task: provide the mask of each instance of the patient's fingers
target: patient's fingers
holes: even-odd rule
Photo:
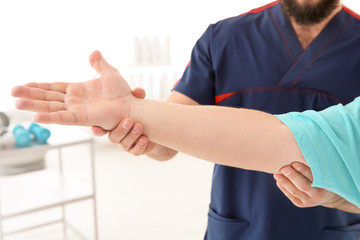
[[[81,119],[77,119],[75,115],[71,112],[66,110],[62,111],[61,111],[49,113],[39,113],[35,115],[33,119],[35,122],[47,124],[52,124],[71,125],[80,125],[85,126],[85,124]]]
[[[50,101],[56,101],[63,102],[65,97],[65,94],[57,91],[45,90],[39,88],[24,86],[18,86],[12,89],[12,95],[15,97],[31,99],[43,100]]]
[[[31,83],[24,84],[29,87],[39,88],[45,90],[55,91],[63,93],[66,93],[66,89],[69,83],[60,82],[50,83],[41,83],[31,82]]]
[[[60,102],[54,101],[49,101],[33,100],[23,99],[19,99],[15,104],[16,108],[22,110],[26,110],[36,112],[54,112],[63,110],[67,110],[65,104]]]

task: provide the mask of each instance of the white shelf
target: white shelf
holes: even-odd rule
[[[92,190],[74,177],[65,173],[61,174],[59,171],[53,170],[42,170],[44,171],[33,172],[5,178],[1,180],[1,206],[3,219],[44,209],[92,198],[93,196]]]
[[[0,150],[0,162],[4,161],[8,157],[16,155],[28,154],[32,154],[41,151],[46,151],[51,149],[64,147],[79,144],[85,143],[93,141],[92,137],[89,134],[77,127],[66,126],[66,127],[55,125],[46,125],[45,127],[51,131],[51,136],[48,141],[48,144],[24,148],[14,149]]]
[[[48,144],[40,145],[24,148],[0,150],[0,167],[13,166],[28,164],[34,162],[38,162],[40,158],[44,158],[45,154],[48,150],[70,146],[79,144],[90,143],[94,140],[89,134],[78,127],[51,125],[46,126],[51,132],[51,136],[48,141]]]
[[[94,225],[94,239],[98,239],[97,228],[96,197],[95,182],[93,144],[93,139],[89,132],[85,132],[81,128],[76,127],[53,125],[45,126],[52,132],[48,144],[19,149],[0,150],[0,166],[11,166],[15,167],[27,163],[35,162],[43,158],[47,150],[54,149],[59,149],[59,169],[48,169],[4,177],[0,177],[0,239],[3,240],[6,236],[53,224],[60,222],[63,224],[63,236],[66,236],[66,228],[73,229],[79,236],[83,236],[72,228],[66,220],[65,206],[68,204],[89,199],[93,201]],[[89,144],[90,148],[90,155],[91,175],[92,177],[91,184],[84,184],[75,177],[63,170],[62,163],[63,161],[61,151],[62,148],[73,146],[80,144]],[[2,221],[11,218],[43,210],[49,209],[55,207],[62,207],[62,216],[59,220],[32,226],[25,229],[21,229],[11,232],[4,232],[2,228]]]

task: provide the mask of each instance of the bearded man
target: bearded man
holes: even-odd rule
[[[210,26],[196,43],[191,56],[191,60],[182,77],[173,90],[167,101],[180,104],[203,105],[215,105],[256,109],[275,114],[313,109],[318,111],[339,103],[347,104],[360,94],[360,17],[349,9],[342,5],[339,0],[280,0],[238,16],[220,21]],[[211,200],[208,217],[208,224],[205,239],[214,240],[333,240],[360,239],[360,216],[358,208],[338,196],[323,189],[311,187],[312,175],[309,168],[299,163],[295,163],[280,170],[282,174],[273,175],[219,165],[215,165],[213,174]],[[138,123],[134,124],[129,120],[127,125],[121,126],[113,130],[111,140],[135,155],[146,154],[150,157],[159,160],[167,160],[175,155],[176,151],[147,141],[146,137],[141,136],[141,128]],[[99,133],[99,129],[93,129]]]

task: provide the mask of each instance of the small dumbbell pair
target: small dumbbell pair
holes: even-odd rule
[[[21,147],[21,148],[30,146],[31,143],[33,139],[37,140],[40,144],[45,144],[50,136],[51,133],[48,129],[44,128],[39,125],[35,123],[32,123],[27,131],[23,126],[19,125],[15,126],[13,130],[13,134],[15,138],[17,147]]]

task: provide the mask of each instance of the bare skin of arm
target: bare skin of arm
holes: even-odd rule
[[[121,149],[130,153],[136,156],[145,154],[149,157],[155,160],[162,161],[166,161],[171,159],[179,152],[167,147],[148,140],[147,136],[143,135],[143,129],[142,125],[138,123],[134,123],[133,119],[124,119],[116,128],[111,131],[106,131],[99,127],[95,126],[92,127],[92,131],[95,136],[102,136],[108,134],[109,141],[113,143],[118,145]],[[198,103],[185,95],[175,91],[173,91],[166,101],[169,102],[187,105],[199,105]],[[145,98],[145,92],[142,88],[137,88],[132,91],[133,95],[139,98]]]
[[[19,109],[28,110],[37,112],[34,120],[41,123],[53,123],[69,125],[96,126],[109,130],[114,129],[122,119],[129,118],[143,125],[143,133],[152,141],[173,149],[216,163],[230,166],[273,173],[282,167],[296,161],[306,163],[298,146],[289,129],[275,116],[259,111],[211,106],[192,106],[147,100],[135,98],[131,93],[130,87],[117,70],[107,63],[100,53],[96,51],[90,57],[90,64],[101,74],[100,78],[81,83],[32,83],[22,86],[15,87],[12,92],[13,96],[22,98],[15,103]]]
[[[175,149],[188,154],[219,164],[247,169],[271,172],[276,172],[283,166],[295,160],[306,163],[296,143],[287,127],[280,122],[275,116],[259,111],[221,107],[209,106],[199,106],[167,103],[155,101],[139,99],[135,99],[131,108],[133,110],[131,118],[134,122],[141,123],[142,127],[142,133],[147,136],[150,141],[160,143],[156,146],[162,150],[159,151],[170,151],[167,149]],[[284,141],[289,143],[292,141],[294,148],[288,146],[283,146]],[[296,149],[298,154],[291,157],[284,154],[295,152]],[[175,92],[174,96],[182,98],[181,94]],[[109,139],[115,139],[110,132]],[[275,161],[283,161],[277,165]],[[270,160],[268,156],[273,156]],[[256,159],[254,162],[250,159]],[[284,151],[284,148],[289,149]]]
[[[321,206],[338,209],[344,211],[356,213],[360,213],[360,208],[347,201],[343,198],[334,193],[322,188],[312,187],[313,178],[312,173],[310,168],[304,164],[297,162],[290,163],[292,164],[281,168],[279,172],[274,174],[274,177],[279,188],[295,206],[302,208]],[[120,145],[125,151],[124,146],[129,146],[133,147],[128,151],[134,155],[141,155],[145,153],[154,159],[159,160],[167,160],[177,153],[176,151],[161,145],[150,142],[148,140],[144,135],[140,136],[143,132],[139,132],[137,136],[133,135],[131,131],[124,129],[120,126],[109,133],[109,138],[112,142]],[[188,97],[175,91],[171,94],[169,99],[175,99],[180,100],[187,99]],[[133,91],[133,94],[138,97],[143,98],[145,92],[141,90],[142,94]],[[147,146],[152,144],[156,146],[153,151],[151,149],[147,154]],[[135,122],[134,128],[138,127],[142,129],[141,125]],[[191,99],[187,101],[196,105],[197,103]],[[107,132],[100,130],[102,135]],[[168,154],[172,152],[176,153],[174,155]],[[140,145],[140,141],[138,138],[143,141]],[[172,97],[176,95],[176,99]],[[133,122],[129,119],[124,119],[127,120]],[[156,153],[153,155],[149,153]]]
[[[278,119],[274,116],[263,112],[253,110],[228,108],[215,106],[191,106],[160,102],[148,100],[137,99],[132,102],[132,108],[131,119],[143,125],[143,132],[150,140],[171,148],[208,161],[224,165],[246,169],[253,170],[263,171],[271,173],[276,172],[282,167],[294,161],[306,163],[289,129]]]
[[[121,119],[130,118],[141,123],[144,127],[143,132],[148,135],[149,139],[161,144],[216,163],[253,170],[258,170],[273,173],[282,167],[296,161],[307,165],[289,129],[274,116],[259,111],[204,106],[190,106],[137,99],[132,95],[129,86],[116,69],[111,66],[104,60],[99,52],[94,52],[90,57],[90,65],[101,74],[100,78],[83,83],[30,83],[23,86],[15,87],[12,92],[13,96],[22,98],[16,104],[19,109],[34,111],[38,113],[34,120],[43,123],[54,123],[70,125],[98,126],[104,129],[113,129],[118,126]],[[327,203],[336,204],[328,206],[342,209],[337,204],[343,205],[345,211],[358,212],[358,208],[351,206],[345,201],[341,202],[338,198],[331,196]],[[303,207],[291,196],[301,196],[290,189],[280,188],[294,204]],[[297,180],[293,174],[283,174],[291,181]],[[310,184],[306,183],[306,189],[297,185],[303,192],[308,193]],[[318,194],[323,196],[324,190],[308,196],[313,199]],[[277,180],[282,185],[287,185],[286,181]],[[281,169],[289,168],[289,165]]]
[[[177,153],[177,151],[159,144],[155,144],[155,145],[152,151],[150,151],[146,154],[147,156],[157,160],[168,160],[174,157]],[[187,105],[199,105],[199,104],[190,98],[180,93],[174,91],[169,97],[166,102],[168,102]]]

